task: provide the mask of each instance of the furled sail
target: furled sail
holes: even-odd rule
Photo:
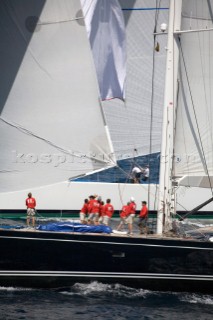
[[[213,1],[184,0],[182,10],[182,25],[181,30],[198,30],[195,32],[188,32],[180,34],[180,64],[178,98],[175,141],[174,175],[182,178],[179,184],[206,187],[212,187],[213,167],[213,108],[212,104],[213,98],[213,62],[213,31],[208,29],[213,29]]]
[[[0,5],[0,39],[1,43],[0,60],[1,79],[0,84],[0,151],[0,191],[4,192],[51,184],[84,174],[88,172],[108,167],[114,164],[111,158],[111,147],[100,106],[98,85],[90,47],[83,19],[80,0],[21,0],[17,1],[9,0],[1,0]]]

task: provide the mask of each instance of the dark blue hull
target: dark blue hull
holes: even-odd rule
[[[13,230],[0,230],[0,286],[13,286],[47,288],[67,287],[77,282],[89,282],[95,280],[108,283],[119,283],[133,287],[157,290],[182,291],[213,293],[213,243],[189,240],[133,237],[110,235],[85,234]]]

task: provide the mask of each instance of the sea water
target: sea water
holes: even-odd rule
[[[178,293],[150,291],[142,289],[134,289],[117,284],[113,285],[105,284],[98,282],[92,282],[88,284],[77,283],[69,288],[57,290],[38,290],[18,288],[6,288],[0,287],[0,319],[5,320],[37,320],[46,319],[57,320],[61,319],[66,320],[75,320],[80,319],[89,320],[94,319],[101,320],[114,319],[118,320],[129,319],[160,319],[179,320],[187,319],[212,320],[213,314],[213,296],[200,294],[186,293]]]

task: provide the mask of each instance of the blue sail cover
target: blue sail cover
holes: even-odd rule
[[[110,227],[101,225],[97,226],[86,225],[78,223],[74,223],[68,222],[64,223],[58,222],[60,223],[49,223],[44,225],[40,225],[36,228],[37,230],[46,231],[68,232],[72,232],[91,233],[105,233],[109,234],[112,233],[112,229]]]

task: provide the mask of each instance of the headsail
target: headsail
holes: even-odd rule
[[[1,79],[0,92],[0,109],[1,113],[0,122],[0,169],[1,177],[0,192],[10,191],[45,185],[62,181],[99,169],[113,165],[111,158],[111,149],[99,101],[99,93],[90,46],[83,21],[83,16],[79,0],[30,0],[21,0],[17,1],[3,0],[0,4],[0,39],[1,43],[0,58]]]

